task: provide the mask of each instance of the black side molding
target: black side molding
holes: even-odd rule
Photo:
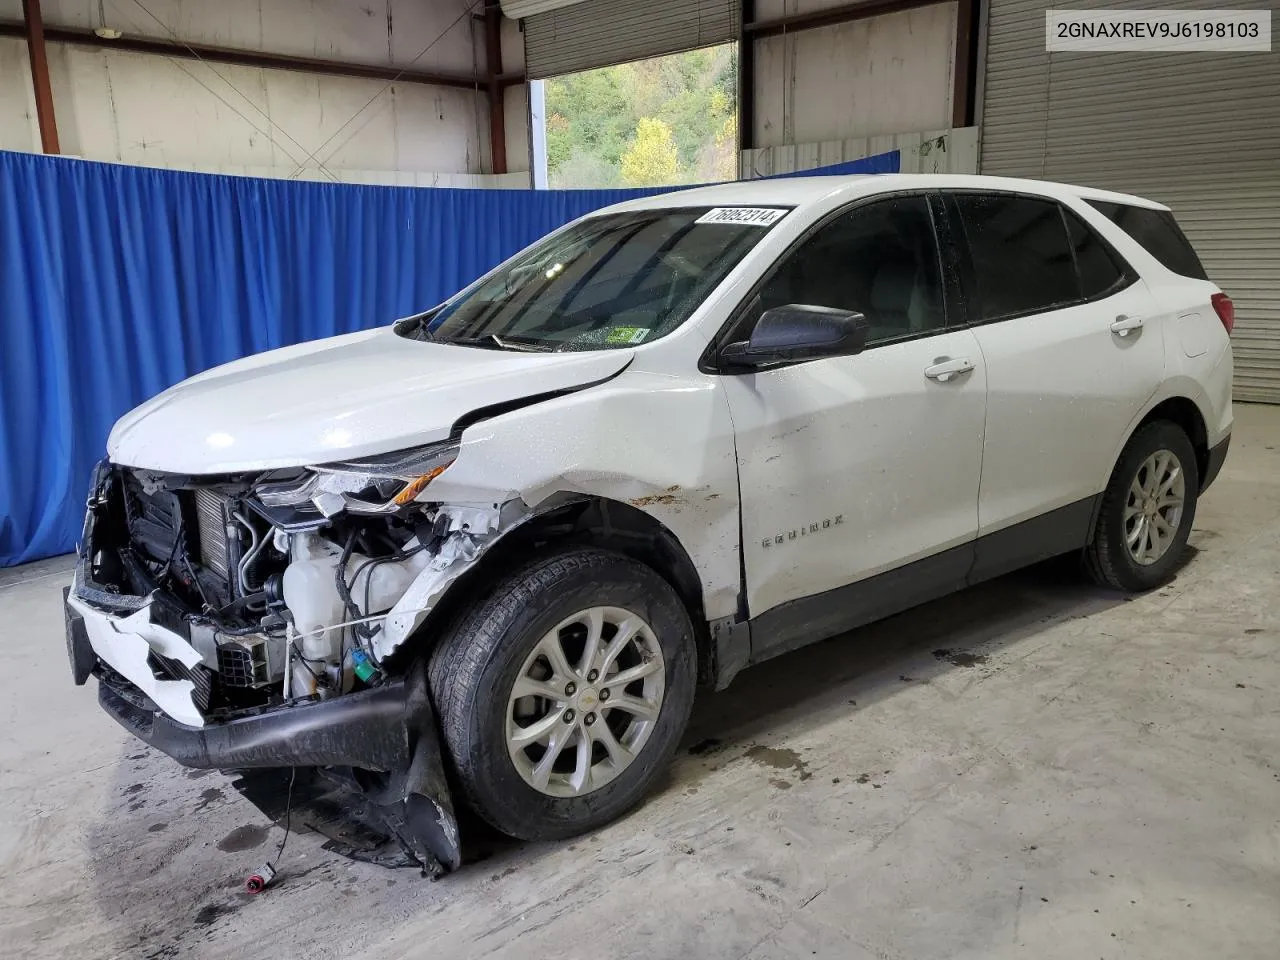
[[[968,578],[968,584],[972,585],[1083,547],[1089,542],[1096,511],[1103,495],[1098,494],[1021,522],[977,539],[974,544],[975,551],[974,564]]]
[[[769,610],[734,628],[750,637],[750,665],[888,617],[947,594],[1052,557],[1080,549],[1088,543],[1101,493],[878,575],[810,597],[796,599]],[[731,673],[716,685],[721,690],[731,677]],[[725,642],[718,634],[713,634],[718,644]]]
[[[967,543],[863,580],[809,597],[793,600],[774,608],[751,620],[751,664],[756,663],[881,619],[963,588],[974,557],[974,544]]]

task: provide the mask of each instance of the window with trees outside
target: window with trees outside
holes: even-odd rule
[[[737,177],[736,45],[728,44],[563,76],[545,81],[548,182],[552,188],[600,188],[678,185],[732,180]]]

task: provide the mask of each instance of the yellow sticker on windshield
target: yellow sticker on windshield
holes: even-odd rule
[[[617,343],[635,345],[642,343],[650,333],[650,328],[632,327],[613,327],[606,336],[606,343]]]

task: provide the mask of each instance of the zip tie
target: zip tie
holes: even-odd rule
[[[311,631],[294,633],[294,638],[298,639],[320,635],[331,631],[344,629],[350,626],[378,621],[383,621],[391,614],[390,610],[380,614],[340,622],[319,628]],[[422,612],[431,608],[421,607],[408,612],[413,613]]]

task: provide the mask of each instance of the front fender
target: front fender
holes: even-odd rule
[[[707,620],[735,615],[741,586],[737,453],[727,401],[717,379],[696,372],[681,377],[631,370],[597,387],[527,407],[475,424],[464,433],[457,461],[425,490],[423,499],[446,503],[488,504],[502,512],[500,527],[543,510],[557,498],[575,494],[628,504],[650,515],[676,537],[698,573]]]

